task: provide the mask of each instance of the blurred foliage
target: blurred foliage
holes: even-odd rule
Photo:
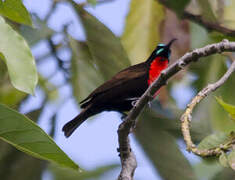
[[[1,0],[0,3],[0,15],[4,16],[18,23],[24,24],[27,25],[32,26],[32,23],[31,18],[29,13],[23,4],[21,0],[7,0],[3,1]]]
[[[193,14],[199,15],[206,20],[230,28],[235,28],[235,4],[233,0],[200,0],[194,1],[186,0],[174,1],[166,0],[162,6],[161,0],[131,0],[128,14],[122,36],[118,37],[98,19],[90,13],[84,7],[91,5],[95,7],[107,3],[104,1],[88,0],[80,5],[68,0],[70,7],[77,15],[86,36],[84,41],[77,40],[67,30],[70,24],[64,24],[64,29],[59,32],[48,26],[56,13],[55,9],[62,2],[54,0],[47,16],[43,19],[33,12],[32,17],[35,27],[31,27],[32,23],[30,16],[21,1],[7,0],[0,2],[0,15],[8,18],[4,20],[1,16],[0,29],[1,38],[0,43],[1,58],[0,65],[0,103],[4,104],[18,110],[27,103],[28,95],[14,88],[11,84],[16,79],[18,89],[32,93],[36,83],[36,71],[29,49],[20,34],[24,37],[32,49],[41,43],[48,44],[46,51],[35,57],[37,65],[40,70],[41,64],[53,61],[57,66],[57,70],[47,69],[51,76],[47,77],[40,72],[38,86],[44,97],[43,101],[39,107],[30,111],[27,116],[36,122],[49,103],[56,101],[61,106],[65,105],[60,94],[60,87],[67,85],[72,87],[72,97],[78,102],[85,98],[89,93],[117,72],[131,64],[143,62],[159,42],[165,43],[174,38],[178,38],[172,52],[171,63],[189,50],[201,47],[208,44],[217,42],[225,38],[234,41],[235,36],[228,36],[216,31],[208,32],[203,26],[181,19],[183,12],[186,10]],[[235,161],[235,150],[227,151],[218,158],[198,160],[196,164],[192,162],[192,156],[186,152],[180,145],[182,141],[179,118],[183,110],[177,106],[177,99],[170,92],[174,91],[177,84],[184,84],[180,91],[184,91],[185,86],[190,89],[192,95],[198,92],[209,83],[215,82],[227,69],[230,57],[218,55],[203,58],[198,62],[193,64],[185,71],[176,76],[169,83],[166,91],[165,87],[160,94],[160,102],[153,102],[151,108],[146,108],[139,118],[135,135],[137,140],[156,170],[163,179],[172,180],[205,180],[235,179],[234,167]],[[235,123],[228,118],[228,113],[232,118],[235,99],[234,92],[235,78],[234,74],[222,87],[197,106],[194,113],[191,131],[193,140],[198,143],[200,148],[210,148],[226,142],[231,131],[235,131]],[[54,179],[102,179],[104,174],[117,167],[116,165],[108,165],[81,173],[53,166],[48,167],[46,161],[36,159],[21,152],[1,140],[0,145],[0,178],[6,180],[23,180],[31,179],[40,180],[45,171],[51,173]],[[20,115],[10,109],[8,121],[2,121],[1,123],[9,126],[5,130],[17,127],[9,120],[16,119]],[[40,135],[33,134],[22,136],[18,134],[10,140],[40,138]],[[51,79],[59,73],[64,76],[64,84],[59,85]],[[52,126],[51,134],[53,137],[59,109],[50,119]],[[70,58],[66,59],[59,55],[65,51],[70,53]],[[190,83],[182,83],[186,78],[194,76]],[[213,99],[214,95],[224,99]],[[4,109],[0,116],[3,120]],[[30,85],[25,79],[32,81]],[[0,129],[6,127],[1,124]],[[186,97],[182,96],[182,101]]]
[[[101,179],[101,178],[103,174],[115,169],[116,168],[119,166],[115,164],[111,165],[110,165],[98,167],[96,169],[88,171],[84,171],[78,172],[68,169],[63,169],[56,166],[50,166],[49,169],[52,174],[53,174],[54,178],[54,180],[78,180],[95,179]]]

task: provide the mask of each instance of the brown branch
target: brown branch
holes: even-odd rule
[[[181,117],[181,128],[185,142],[187,146],[187,150],[196,154],[197,155],[205,157],[206,156],[212,156],[219,155],[226,150],[227,150],[231,149],[233,144],[235,144],[235,135],[230,141],[225,144],[222,144],[218,147],[217,147],[210,149],[204,149],[202,150],[197,148],[195,144],[192,141],[190,133],[190,124],[192,116],[192,112],[195,106],[202,100],[210,93],[214,91],[221,86],[222,86],[235,70],[235,61],[233,61],[233,62],[227,71],[217,82],[213,84],[209,84],[208,86],[203,89],[195,96],[187,107],[184,114]]]
[[[213,31],[213,30],[224,34],[225,35],[231,36],[235,36],[235,30],[233,30],[223,26],[217,22],[212,22],[205,19],[200,15],[195,15],[185,10],[182,14],[182,18],[185,19],[187,19],[204,27],[209,31]],[[168,8],[171,9],[167,3],[167,1],[165,0],[158,0],[159,2]]]
[[[173,64],[166,69],[162,71],[158,79],[156,79],[136,103],[125,119],[119,127],[118,131],[118,135],[120,155],[122,166],[121,172],[119,176],[119,180],[132,180],[136,166],[137,165],[133,165],[134,160],[135,161],[133,153],[131,149],[128,136],[134,128],[137,121],[136,119],[146,104],[153,99],[153,96],[157,90],[159,90],[162,86],[166,84],[168,79],[184,68],[184,67],[190,63],[198,60],[199,58],[211,55],[217,53],[228,51],[235,51],[235,42],[230,42],[227,40],[223,40],[222,42],[209,45],[202,48],[197,49],[189,53],[187,53]]]
[[[187,19],[200,25],[204,27],[209,31],[213,31],[213,30],[224,34],[225,35],[231,36],[235,36],[235,30],[230,29],[219,24],[220,23],[212,22],[208,21],[204,19],[203,18],[201,15],[194,15],[186,11],[184,11],[182,18]]]

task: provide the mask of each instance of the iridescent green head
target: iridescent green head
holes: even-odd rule
[[[158,44],[157,48],[156,48],[155,53],[158,57],[159,56],[165,57],[169,59],[169,58],[171,54],[171,52],[170,47],[175,40],[176,40],[178,39],[173,39],[167,44],[161,44],[163,43]]]

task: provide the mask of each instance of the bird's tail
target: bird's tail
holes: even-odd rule
[[[91,112],[89,108],[85,108],[82,112],[73,119],[67,123],[63,126],[62,131],[63,131],[65,136],[68,137],[75,131],[75,129],[79,127],[86,119],[95,114],[97,113]]]

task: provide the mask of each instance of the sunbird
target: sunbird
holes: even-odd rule
[[[97,88],[86,98],[82,101],[80,103],[82,110],[76,117],[64,125],[62,130],[67,138],[85,121],[90,117],[104,111],[116,111],[122,113],[122,114],[126,111],[130,111],[135,103],[153,82],[157,79],[161,72],[163,70],[167,68],[169,63],[169,59],[171,54],[171,50],[170,48],[172,44],[176,39],[172,39],[168,44],[158,44],[157,46],[146,61],[129,67],[119,72],[115,75],[109,80],[105,82]]]

